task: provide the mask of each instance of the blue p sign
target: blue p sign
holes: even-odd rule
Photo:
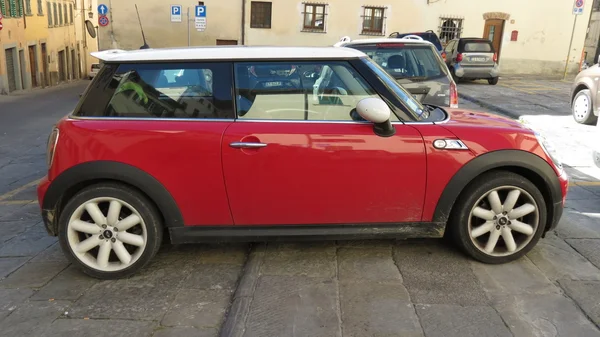
[[[178,5],[172,5],[171,8],[171,15],[181,15],[181,9],[182,7]]]
[[[196,6],[195,8],[195,11],[196,17],[206,17],[206,6],[204,5],[200,6]]]

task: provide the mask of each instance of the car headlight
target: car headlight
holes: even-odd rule
[[[550,141],[549,141],[542,135],[538,132],[534,130],[535,135],[540,145],[548,157],[550,157],[553,162],[557,168],[561,171],[563,170],[562,160],[561,159],[558,153],[555,148]]]

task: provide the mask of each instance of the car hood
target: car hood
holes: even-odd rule
[[[530,130],[519,121],[498,115],[489,113],[458,109],[446,109],[449,115],[449,119],[445,124],[449,126],[463,126],[486,127],[493,127],[517,129]]]

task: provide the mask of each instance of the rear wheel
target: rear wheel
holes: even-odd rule
[[[112,183],[105,183],[91,186],[76,194],[66,205],[61,214],[59,222],[59,239],[63,250],[70,260],[87,274],[94,277],[104,279],[115,279],[130,276],[147,264],[159,249],[163,233],[161,219],[154,207],[146,197],[138,192],[126,186]]]
[[[589,89],[585,89],[578,92],[575,96],[573,100],[572,107],[572,113],[574,118],[576,122],[581,124],[592,125],[596,123],[597,119],[592,110],[592,106],[591,93]]]
[[[536,245],[544,231],[546,220],[546,207],[544,199],[538,188],[528,180],[521,176],[510,172],[500,171],[494,171],[476,178],[465,190],[457,201],[450,220],[451,232],[456,243],[469,255],[475,259],[485,263],[494,264],[505,263],[520,258],[528,252]]]
[[[491,85],[496,85],[498,83],[499,79],[498,77],[495,77],[488,79],[488,83]]]

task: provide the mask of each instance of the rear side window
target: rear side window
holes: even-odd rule
[[[466,41],[462,43],[462,52],[482,52],[484,53],[493,52],[493,48],[490,42],[486,41]]]
[[[233,105],[231,94],[231,63],[180,63],[178,64],[123,64],[118,67],[106,84],[106,91],[111,93],[109,99],[101,108],[80,109],[78,116],[138,118],[167,118],[230,119],[234,118]]]
[[[351,47],[362,51],[366,54],[396,79],[429,80],[447,76],[446,69],[436,51],[428,45],[392,44],[385,44],[380,45],[372,44],[370,45],[356,45]]]

